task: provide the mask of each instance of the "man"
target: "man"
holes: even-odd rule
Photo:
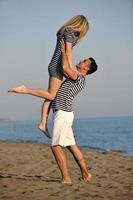
[[[67,147],[74,157],[81,171],[83,180],[86,182],[90,182],[91,180],[91,175],[88,171],[85,161],[81,152],[75,143],[75,142],[72,129],[73,118],[74,116],[72,110],[72,103],[75,96],[84,88],[85,84],[85,76],[94,72],[97,70],[97,64],[96,64],[94,59],[92,58],[86,59],[82,61],[81,60],[77,66],[76,64],[76,70],[75,70],[71,68],[70,67],[68,63],[66,54],[64,41],[61,41],[61,48],[62,54],[63,68],[64,72],[68,77],[62,84],[52,104],[53,114],[54,114],[53,119],[52,141],[52,151],[54,155],[62,176],[62,183],[70,184],[72,183],[68,171],[66,158],[62,147]]]
[[[54,155],[62,176],[62,183],[68,184],[72,184],[71,179],[68,172],[67,164],[65,155],[63,151],[63,147],[67,147],[74,157],[81,171],[83,180],[86,182],[90,182],[91,180],[91,175],[88,171],[85,161],[81,152],[77,146],[75,142],[74,135],[73,136],[72,126],[74,115],[73,116],[72,106],[73,100],[78,93],[85,87],[85,77],[86,75],[94,73],[97,69],[97,65],[94,59],[92,58],[85,59],[79,62],[80,63],[76,65],[76,70],[72,69],[69,65],[66,54],[64,41],[62,39],[61,44],[62,58],[63,70],[63,71],[66,76],[66,79],[62,84],[55,98],[52,103],[53,115],[53,120],[52,141],[51,148]],[[43,90],[38,89],[30,89],[24,86],[20,86],[9,90],[12,92],[27,94],[28,94],[44,98]]]

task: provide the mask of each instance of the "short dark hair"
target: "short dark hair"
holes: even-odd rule
[[[89,69],[87,74],[91,74],[95,72],[96,71],[98,67],[94,59],[95,58],[90,57],[89,59],[91,62],[90,69]]]

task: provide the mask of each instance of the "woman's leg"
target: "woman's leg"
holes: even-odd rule
[[[82,175],[83,180],[86,182],[90,182],[91,181],[91,177],[92,177],[90,173],[89,173],[84,159],[83,155],[77,146],[78,145],[72,145],[68,147],[69,151],[71,152],[77,163],[80,168]]]
[[[42,106],[41,121],[39,127],[39,128],[46,136],[50,138],[50,135],[48,131],[47,125],[47,121],[50,109],[51,103],[51,101],[47,100],[45,100]],[[62,81],[56,78],[52,77],[49,79],[49,83],[48,90],[50,93],[51,94],[54,96],[56,96],[56,94],[61,85]],[[56,89],[55,87],[54,83],[55,85],[56,83]],[[54,84],[54,88],[53,86]]]
[[[50,109],[51,105],[51,101],[47,100],[45,100],[42,106],[41,121],[39,125],[39,129],[49,138],[51,138],[51,137],[48,130],[47,126],[47,122]]]
[[[43,98],[45,98],[47,99],[44,103],[42,107],[42,113],[41,122],[39,126],[39,128],[46,136],[50,138],[50,136],[48,132],[47,125],[47,120],[50,108],[49,105],[50,107],[51,100],[53,100],[56,95],[57,92],[61,85],[62,81],[58,79],[55,77],[50,77],[49,80],[48,90],[38,89],[32,89],[28,88],[25,86],[24,85],[10,89],[9,92],[19,93],[22,94],[26,94],[35,96]]]
[[[48,90],[40,89],[32,89],[27,87],[23,85],[18,87],[13,88],[7,91],[11,92],[23,94],[26,94],[35,96],[46,99],[51,100],[49,101],[53,100],[56,95],[57,92],[62,82],[62,81],[57,78],[53,77],[50,77],[49,82],[49,86]]]

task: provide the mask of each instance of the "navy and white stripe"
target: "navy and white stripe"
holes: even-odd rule
[[[49,75],[52,76],[53,76],[59,79],[60,80],[64,79],[63,78],[62,62],[61,55],[61,51],[60,40],[63,39],[64,39],[65,42],[69,42],[72,43],[72,48],[76,43],[77,39],[77,35],[78,36],[76,31],[75,31],[71,28],[70,27],[66,27],[63,33],[59,32],[58,34],[57,32],[57,42],[55,50],[52,58],[50,62],[48,67]]]
[[[56,96],[52,103],[52,107],[53,109],[62,110],[67,112],[71,112],[72,111],[72,107],[73,101],[75,97],[85,86],[86,81],[84,76],[80,75],[76,80],[71,80],[73,79],[68,78],[63,82],[59,90],[58,91]]]

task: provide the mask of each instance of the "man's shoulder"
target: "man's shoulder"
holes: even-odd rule
[[[84,76],[81,74],[78,75],[76,80],[71,79],[70,77],[66,77],[64,81],[63,82],[63,83],[68,82],[79,83],[83,82],[81,83],[86,82],[85,76]]]

